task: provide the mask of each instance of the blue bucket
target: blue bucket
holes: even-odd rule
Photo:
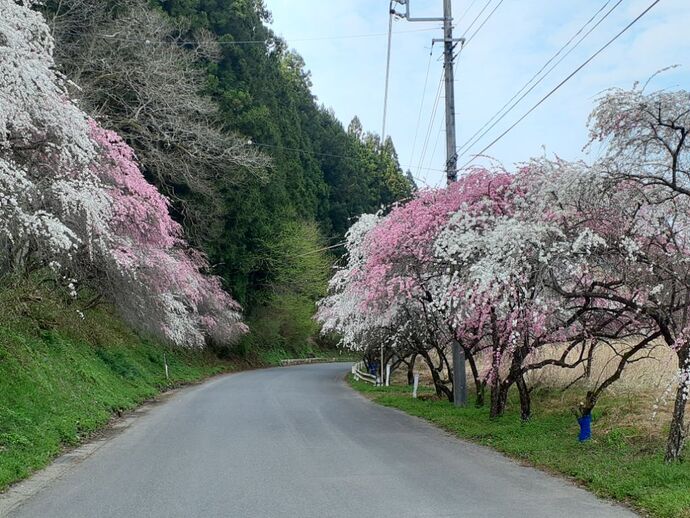
[[[591,414],[587,414],[577,419],[578,423],[580,427],[580,432],[577,439],[581,442],[584,442],[590,439],[592,434],[591,430],[591,426],[592,418]]]

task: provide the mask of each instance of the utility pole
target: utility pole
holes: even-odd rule
[[[444,46],[445,107],[446,135],[446,175],[448,184],[457,181],[456,123],[455,119],[454,70],[454,51],[457,43],[464,44],[464,38],[454,39],[453,34],[452,0],[443,0],[443,18],[415,18],[410,16],[410,0],[391,0],[391,14],[403,17],[411,22],[443,22],[443,39],[433,39],[432,43],[442,42]],[[453,397],[455,406],[464,406],[467,401],[467,392],[464,351],[457,340],[453,340],[452,350],[453,366]],[[393,2],[406,6],[404,15],[395,12],[392,8]]]
[[[446,129],[446,172],[448,184],[457,181],[456,125],[455,116],[454,75],[454,57],[455,41],[453,37],[452,12],[452,0],[444,0],[444,53],[445,87],[445,107]]]

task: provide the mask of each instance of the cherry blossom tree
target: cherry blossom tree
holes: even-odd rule
[[[40,268],[52,270],[57,280],[66,282],[73,297],[77,295],[79,283],[87,284],[115,303],[127,321],[142,330],[181,346],[203,346],[207,343],[229,343],[247,330],[240,320],[240,308],[223,289],[219,279],[206,274],[209,268],[204,256],[187,245],[179,225],[170,218],[168,200],[143,178],[132,151],[117,134],[105,130],[88,118],[68,96],[63,79],[54,69],[51,35],[41,15],[30,9],[30,2],[17,3],[11,0],[0,0],[3,16],[0,22],[0,233],[0,263],[4,273],[12,270],[16,275]]]
[[[627,365],[638,360],[659,336],[647,320],[614,302],[589,296],[572,296],[573,286],[607,286],[622,293],[630,292],[629,285],[620,280],[622,275],[635,276],[627,251],[640,231],[650,227],[639,222],[640,209],[646,201],[634,184],[622,184],[587,164],[540,159],[532,161],[524,171],[520,180],[528,194],[521,218],[550,226],[539,257],[543,269],[542,281],[556,309],[566,318],[555,336],[567,345],[560,357],[543,359],[523,366],[527,371],[549,365],[572,369],[582,367],[582,377],[589,378],[593,354],[597,347],[609,347],[617,353],[618,361],[613,374],[592,384],[579,412],[589,416],[602,392],[618,379]],[[630,344],[618,351],[612,342]]]
[[[123,314],[145,331],[163,335],[174,343],[203,346],[207,340],[220,344],[231,342],[246,330],[240,322],[239,307],[221,287],[220,279],[202,274],[209,266],[202,254],[189,248],[183,237],[181,226],[172,220],[168,212],[169,202],[143,176],[135,160],[133,151],[116,133],[102,129],[91,120],[91,135],[102,151],[101,159],[94,167],[114,202],[110,224],[111,241],[102,262],[106,278],[110,283],[110,298],[116,301]]]
[[[440,291],[434,286],[443,278],[434,251],[434,241],[444,225],[456,211],[469,204],[480,206],[493,197],[498,199],[511,179],[507,174],[478,170],[468,175],[461,181],[444,189],[421,191],[411,202],[393,207],[387,216],[368,216],[359,222],[351,231],[348,243],[348,265],[335,274],[331,286],[332,296],[324,301],[319,316],[325,323],[325,330],[336,330],[345,333],[357,329],[357,333],[343,335],[345,345],[361,340],[361,335],[373,329],[391,328],[396,330],[394,343],[406,351],[413,351],[424,359],[430,370],[438,393],[452,399],[452,369],[447,356],[454,334],[436,296]],[[466,353],[477,383],[478,394],[482,393],[482,384],[471,350],[467,348]],[[413,322],[412,326],[402,325],[407,322]],[[356,328],[347,326],[356,323]]]
[[[555,236],[559,236],[559,228],[535,213],[530,198],[536,194],[523,173],[512,177],[510,183],[492,196],[483,197],[455,212],[439,234],[435,244],[438,269],[444,273],[436,287],[439,291],[436,296],[459,342],[473,344],[476,356],[481,354],[485,370],[482,375],[491,387],[491,415],[495,418],[504,412],[510,387],[517,386],[523,420],[531,417],[530,391],[525,378],[528,372],[556,362],[535,362],[530,359],[536,351],[546,346],[578,339],[583,334],[578,307],[563,307],[561,297],[548,286],[549,254]]]
[[[594,351],[603,346],[616,351],[614,369],[602,379],[588,380],[586,396],[579,410],[581,416],[590,415],[601,395],[620,378],[628,364],[641,360],[663,342],[678,356],[677,387],[665,459],[679,459],[687,432],[685,420],[690,382],[690,176],[687,133],[690,127],[690,94],[684,91],[648,93],[636,86],[632,91],[611,90],[601,98],[590,119],[591,139],[605,142],[604,157],[593,164],[539,158],[524,164],[516,174],[471,170],[448,188],[420,192],[411,201],[393,208],[387,215],[367,216],[351,229],[348,262],[333,278],[330,296],[322,303],[320,314],[326,329],[343,333],[344,343],[354,349],[383,343],[401,355],[421,355],[430,367],[438,393],[448,394],[453,380],[444,351],[456,339],[466,352],[480,398],[485,382],[491,387],[491,416],[503,413],[511,386],[518,388],[522,419],[530,418],[531,408],[528,374],[548,366],[581,371],[577,379],[590,376]],[[441,367],[428,357],[433,345],[439,352]]]
[[[0,259],[3,270],[26,271],[51,262],[70,263],[77,246],[84,246],[90,249],[101,239],[109,213],[110,203],[96,175],[80,174],[95,157],[96,152],[90,139],[86,117],[67,97],[62,77],[54,71],[51,36],[40,14],[29,9],[29,3],[19,4],[9,0],[1,0],[2,14],[0,21],[0,156]]]
[[[107,128],[126,136],[128,142],[136,151],[140,166],[172,202],[177,213],[181,215],[188,236],[197,243],[212,238],[211,230],[224,215],[222,192],[224,188],[235,188],[255,179],[266,180],[270,160],[246,139],[225,130],[215,102],[202,93],[208,89],[205,67],[222,56],[219,46],[208,31],[191,31],[188,22],[171,17],[140,0],[60,0],[49,9],[50,23],[56,43],[56,60],[76,87],[70,90],[89,114],[96,118]]]
[[[609,90],[599,99],[596,107],[589,118],[590,143],[601,142],[606,143],[606,153],[598,165],[614,177],[638,182],[643,185],[664,187],[669,195],[679,194],[690,195],[690,145],[688,134],[690,130],[690,92],[683,90],[645,93],[645,87],[635,86],[632,90],[626,90],[617,88]]]
[[[635,269],[626,278],[627,293],[615,293],[606,285],[583,293],[596,294],[598,298],[618,303],[651,321],[666,344],[674,350],[678,361],[677,388],[666,452],[666,460],[675,460],[680,457],[686,434],[685,415],[690,387],[690,344],[687,337],[690,296],[688,289],[688,251],[688,222],[690,186],[690,144],[687,139],[690,128],[690,93],[686,91],[645,93],[645,89],[636,85],[631,91],[611,89],[600,100],[590,119],[590,134],[592,141],[601,140],[607,142],[606,154],[597,166],[604,170],[609,177],[617,181],[616,188],[620,191],[630,183],[641,186],[636,203],[628,210],[634,210],[637,233],[632,232],[622,238],[621,253]]]

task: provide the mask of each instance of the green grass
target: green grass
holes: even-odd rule
[[[243,351],[238,347],[222,351],[223,360],[210,351],[190,350],[169,347],[154,340],[144,339],[126,326],[107,305],[80,312],[85,300],[71,301],[48,284],[41,286],[40,271],[32,280],[6,281],[0,287],[0,491],[45,466],[66,448],[77,445],[108,424],[113,415],[132,409],[168,388],[199,381],[216,374],[251,367],[278,365],[281,359],[317,355],[334,355],[333,351],[316,349],[309,344],[274,343],[257,350]],[[165,377],[164,356],[168,362],[170,378]]]
[[[113,414],[131,409],[169,387],[198,380],[234,368],[232,363],[219,360],[208,352],[173,349],[156,342],[144,340],[128,329],[107,307],[86,311],[84,320],[77,313],[78,306],[64,303],[57,297],[26,282],[19,285],[0,289],[0,490],[46,465],[66,447],[76,445],[109,422]],[[169,365],[170,379],[166,380],[163,359],[165,354]]]
[[[489,419],[487,408],[456,408],[447,402],[434,399],[412,399],[409,387],[376,387],[350,379],[351,385],[378,403],[395,408],[425,419],[458,436],[491,447],[519,460],[546,470],[571,477],[598,495],[622,501],[658,517],[690,517],[690,462],[668,465],[663,462],[664,439],[652,437],[630,424],[617,424],[611,421],[615,408],[630,402],[611,399],[603,400],[595,412],[594,439],[581,445],[577,440],[578,426],[574,417],[556,394],[543,391],[534,397],[535,414],[530,422],[520,423],[518,404],[511,404],[505,416],[498,419]]]

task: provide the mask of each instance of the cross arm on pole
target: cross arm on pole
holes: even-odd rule
[[[439,38],[433,38],[432,41],[433,43],[450,42],[460,43],[464,45],[465,41],[465,38],[454,38],[446,40],[447,39]]]
[[[446,19],[442,17],[411,17],[410,12],[410,0],[393,0],[393,2],[398,3],[402,5],[405,5],[406,9],[405,14],[400,16],[404,16],[408,21],[413,22],[434,22],[443,21]]]

